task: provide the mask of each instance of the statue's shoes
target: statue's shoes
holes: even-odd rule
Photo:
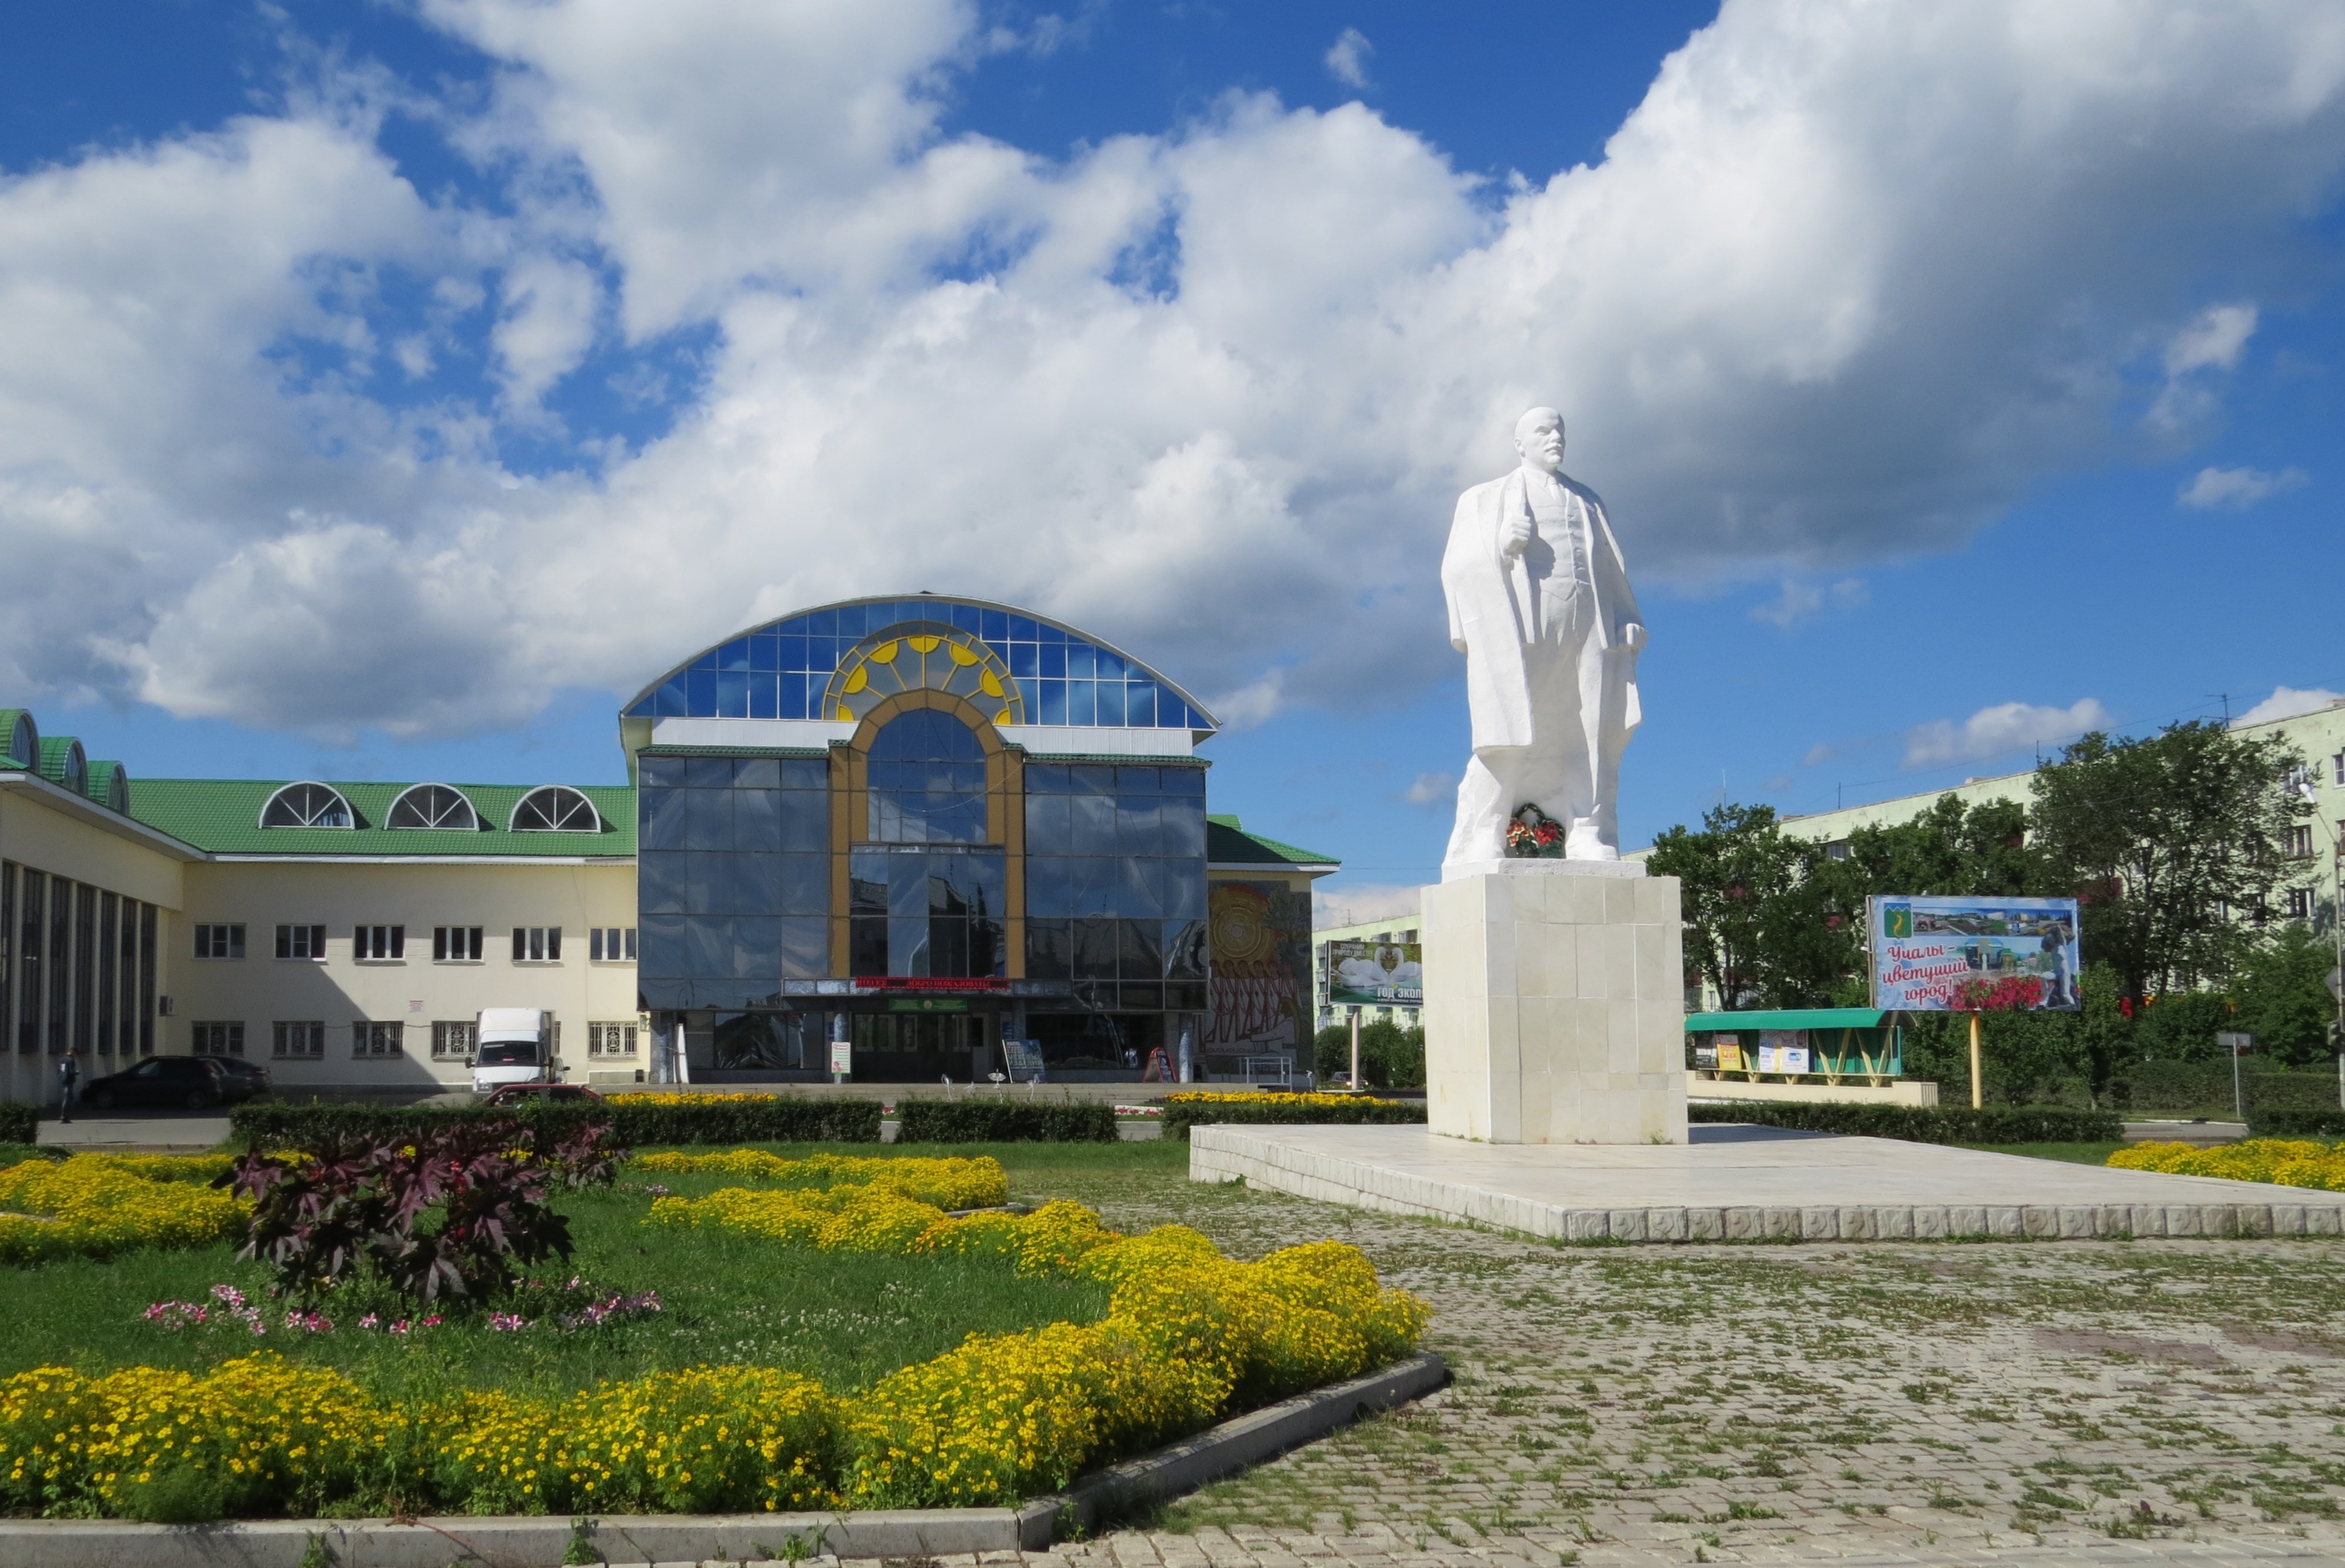
[[[1613,861],[1619,858],[1618,847],[1605,841],[1600,829],[1594,821],[1583,819],[1573,824],[1568,835],[1565,849],[1565,859],[1586,861]]]

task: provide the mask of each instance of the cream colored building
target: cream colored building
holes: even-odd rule
[[[2316,809],[2299,827],[2292,851],[2302,869],[2279,914],[2306,919],[2335,895],[2340,830],[2345,824],[2345,700],[2316,712],[2238,728],[2234,732],[2245,737],[2280,739],[2304,757],[2306,765],[2298,785]],[[1830,844],[1839,843],[1858,828],[1910,821],[1949,793],[1968,807],[1996,799],[2033,804],[2033,770],[2003,775],[1970,779],[1956,786],[1835,811],[1785,818],[1783,830]]]
[[[468,1087],[472,1020],[486,1007],[543,1008],[555,1018],[559,1064],[572,1082],[634,1083],[645,1076],[645,1032],[637,1007],[634,797],[632,788],[193,780],[130,780],[119,764],[86,762],[76,741],[41,737],[30,713],[0,709],[0,1038],[5,1041],[3,1094],[13,1099],[54,1099],[58,1059],[72,1047],[87,1082],[158,1053],[231,1056],[267,1067],[277,1087],[412,1093]]]

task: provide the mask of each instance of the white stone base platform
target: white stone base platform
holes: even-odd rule
[[[2345,1234],[2345,1194],[2111,1168],[1885,1139],[1812,1134],[1743,1124],[1695,1124],[1686,1145],[1497,1145],[1436,1136],[1421,1126],[1194,1127],[1192,1130],[1190,1176],[1390,1212],[1473,1221],[1560,1240],[1638,1242],[1921,1239],[1993,1236],[2058,1239]]]

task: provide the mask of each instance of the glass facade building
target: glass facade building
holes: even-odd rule
[[[1126,1074],[1201,1036],[1210,1001],[1205,764],[1193,754],[1214,723],[1189,694],[1134,659],[1073,629],[1007,607],[926,596],[911,601],[862,601],[803,612],[728,640],[647,687],[622,713],[637,787],[641,1002],[663,1039],[682,1038],[693,1077],[827,1077],[834,1039],[848,1043],[855,1077],[875,1081],[968,1081],[1006,1068],[1003,1040],[1034,1042],[1051,1070]]]

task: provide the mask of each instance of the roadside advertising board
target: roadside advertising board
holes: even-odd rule
[[[2078,1007],[2078,905],[2073,898],[2049,898],[1875,895],[1868,900],[1873,1007],[1904,1011],[2073,1010]]]
[[[1327,942],[1327,969],[1331,1005],[1422,1007],[1422,948],[1420,944],[1339,940]]]

